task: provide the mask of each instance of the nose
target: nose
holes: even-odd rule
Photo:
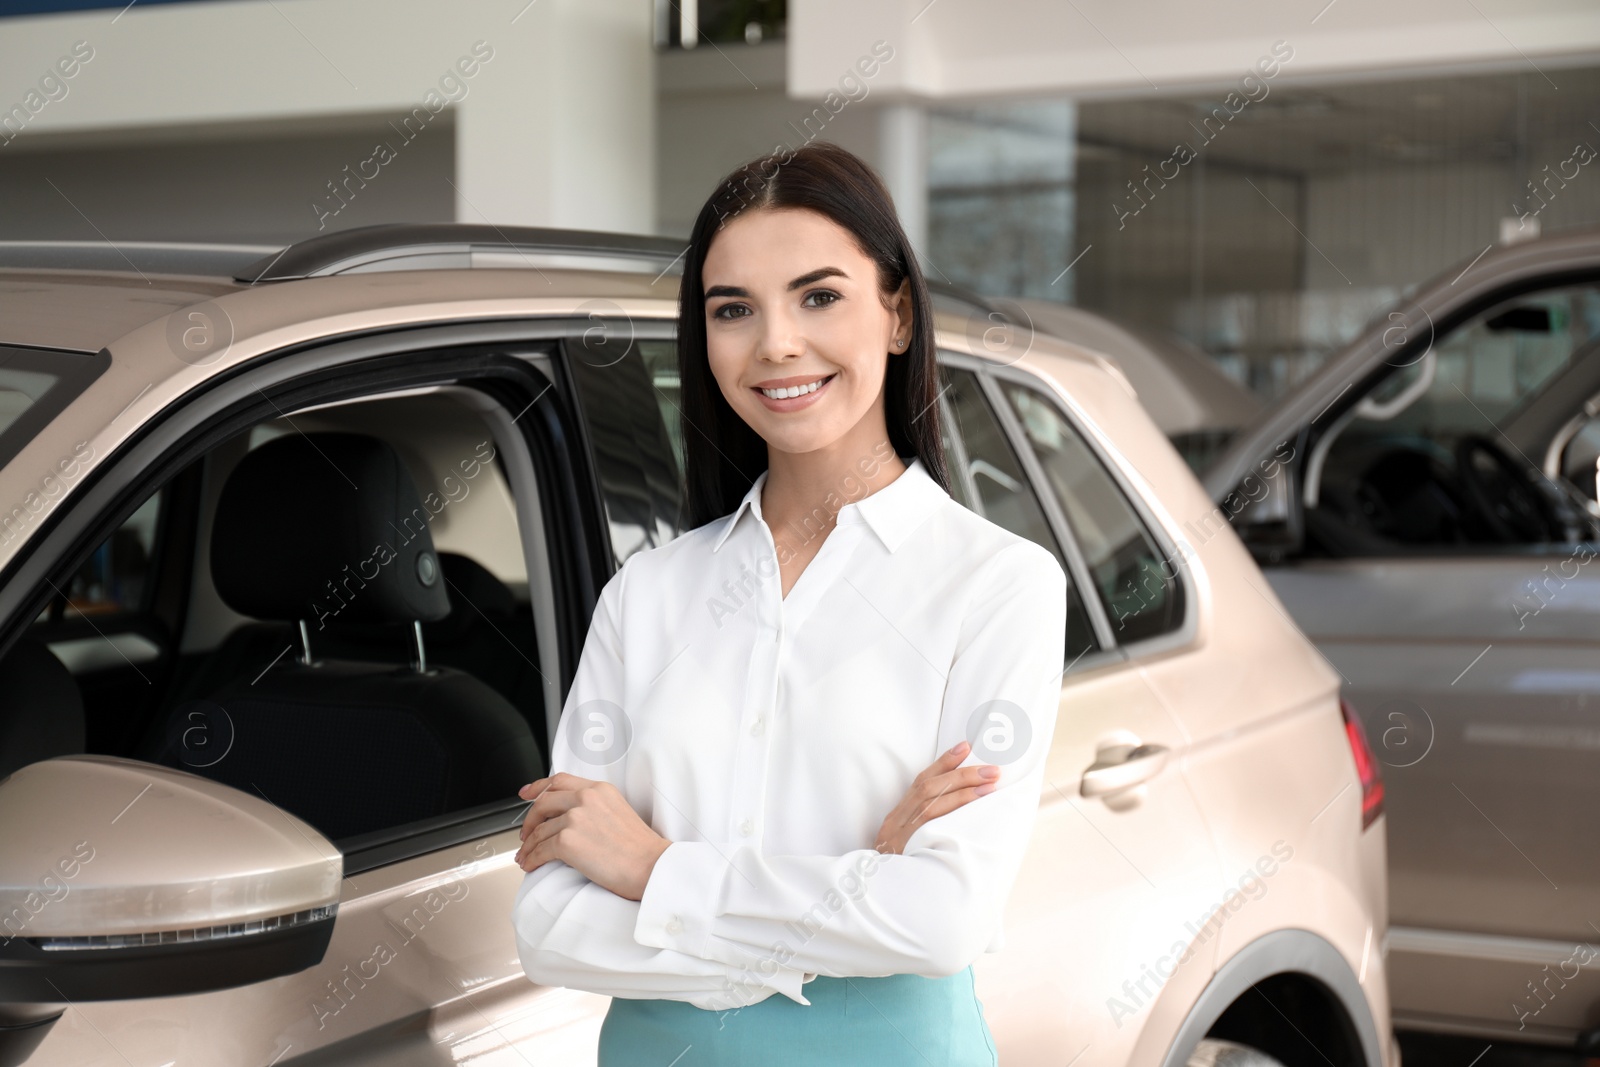
[[[764,314],[756,353],[758,358],[769,362],[780,363],[804,355],[806,343],[797,318],[791,309],[781,303]]]

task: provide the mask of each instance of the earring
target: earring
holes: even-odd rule
[[[904,340],[897,340],[896,343],[897,347],[904,347],[906,343]]]

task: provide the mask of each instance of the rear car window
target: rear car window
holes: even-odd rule
[[[1155,540],[1103,465],[1053,402],[1035,390],[1008,381],[1000,383],[1057,497],[1093,575],[1098,593],[1121,645],[1177,630],[1183,624],[1183,589],[1174,566],[1158,548]]]

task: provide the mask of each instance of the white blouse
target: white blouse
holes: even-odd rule
[[[1034,826],[1058,707],[1065,646],[1067,577],[1050,551],[975,514],[942,491],[918,458],[892,483],[837,510],[837,523],[786,597],[782,596],[774,537],[761,512],[762,473],[732,514],[629,557],[601,593],[554,741],[551,770],[612,782],[651,828],[669,841],[637,903],[619,897],[557,860],[526,873],[511,914],[522,966],[531,981],[622,997],[681,1000],[709,1010],[754,1004],[778,991],[804,1005],[803,983],[815,976],[951,975],[1002,944],[1001,915]],[[1001,767],[996,790],[918,828],[899,856],[875,851],[876,832],[920,771],[964,738],[973,744],[963,764],[990,763]]]

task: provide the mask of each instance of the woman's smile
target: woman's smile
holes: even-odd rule
[[[767,409],[777,412],[788,412],[806,408],[817,401],[838,373],[837,372],[820,377],[777,379],[774,385],[753,386],[751,390],[760,396]]]

